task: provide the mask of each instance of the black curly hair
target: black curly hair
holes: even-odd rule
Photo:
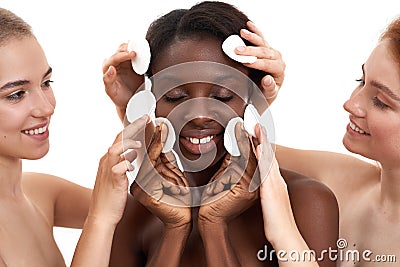
[[[241,29],[247,28],[246,24],[250,19],[233,5],[218,1],[203,1],[193,6],[189,9],[176,9],[160,17],[152,22],[147,32],[146,38],[149,43],[152,56],[149,69],[147,74],[150,78],[153,74],[151,68],[152,64],[156,61],[161,53],[172,43],[177,40],[196,37],[200,35],[206,35],[215,37],[222,42],[229,36],[233,34],[239,35]],[[260,86],[261,80],[266,73],[255,69],[249,68],[249,76],[257,86]],[[252,45],[246,40],[244,40],[247,45]]]

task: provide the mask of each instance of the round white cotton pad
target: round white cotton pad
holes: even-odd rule
[[[142,39],[136,39],[128,41],[128,45],[127,49],[129,52],[133,51],[137,54],[136,55],[131,61],[133,70],[138,74],[141,75],[145,74],[148,69],[150,62],[151,57],[150,48],[148,41],[144,38]]]
[[[167,153],[171,151],[172,151],[174,145],[176,140],[176,137],[174,129],[171,123],[167,118],[161,117],[157,117],[154,121],[155,125],[158,126],[163,122],[165,123],[168,128],[168,135],[162,150],[163,153]]]
[[[255,132],[255,127],[257,123],[260,123],[261,119],[261,118],[258,112],[255,107],[251,104],[249,104],[246,108],[244,114],[244,127],[245,129],[251,136],[256,137]]]
[[[243,119],[239,117],[235,117],[230,120],[227,125],[225,129],[224,136],[224,146],[227,151],[233,156],[240,156],[240,151],[238,146],[236,137],[235,132],[235,127],[238,122],[242,122],[243,124]]]
[[[236,35],[230,35],[230,36],[226,38],[224,42],[222,44],[222,49],[226,55],[227,55],[232,59],[239,62],[244,63],[254,63],[257,59],[258,58],[254,56],[238,55],[235,52],[235,48],[239,46],[246,46],[243,40],[240,36]]]
[[[129,101],[127,105],[126,114],[127,119],[130,123],[141,117],[146,114],[149,115],[151,120],[154,121],[155,117],[156,100],[155,97],[151,91],[145,90],[144,91],[140,91],[134,94]]]

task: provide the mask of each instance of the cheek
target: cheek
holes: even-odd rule
[[[245,109],[247,104],[244,101],[240,100],[236,100],[238,101],[234,101],[228,105],[231,107],[238,116],[243,118]]]
[[[156,107],[156,117],[168,117],[169,113],[172,111],[173,107],[174,106],[167,105],[163,103],[159,102],[157,102]]]
[[[375,118],[369,122],[370,126],[369,128],[375,144],[377,149],[384,151],[394,150],[398,151],[400,147],[400,116],[387,116],[384,118]]]

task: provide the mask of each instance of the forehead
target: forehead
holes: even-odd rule
[[[28,37],[20,40],[12,40],[6,44],[0,47],[0,85],[8,82],[12,80],[19,80],[24,79],[31,80],[38,77],[42,78],[43,75],[49,67],[46,57],[38,41],[33,37]]]
[[[220,85],[225,87],[229,85],[236,86],[241,85],[240,87],[248,85],[251,81],[248,77],[249,72],[247,68],[226,56],[221,47],[221,41],[213,37],[201,36],[193,38],[187,38],[173,41],[160,55],[152,65],[153,81],[157,84],[163,83],[163,88],[167,91],[165,88],[167,83],[176,85],[170,87],[172,88],[181,84],[185,84],[197,82],[205,82]]]
[[[365,74],[367,79],[378,80],[382,82],[392,89],[397,91],[397,93],[400,93],[400,64],[395,59],[392,55],[389,49],[389,45],[388,41],[381,41],[375,48],[372,52],[365,64],[364,67]]]

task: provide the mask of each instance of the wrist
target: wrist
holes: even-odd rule
[[[288,228],[283,228],[277,232],[273,233],[268,236],[266,235],[267,239],[274,248],[275,249],[284,249],[284,246],[291,244],[297,243],[299,240],[303,240],[303,238],[299,231],[296,227],[286,227]]]
[[[188,236],[190,233],[192,229],[192,224],[190,223],[184,223],[186,224],[178,225],[164,224],[164,229],[165,233],[182,235],[184,236]]]
[[[198,226],[199,232],[201,236],[220,234],[227,233],[228,229],[228,224],[224,221],[211,221],[199,220],[198,222]]]
[[[116,222],[105,219],[92,215],[88,215],[85,221],[84,226],[85,227],[90,227],[92,228],[105,230],[107,229],[113,231],[114,231],[117,225],[117,223]]]

